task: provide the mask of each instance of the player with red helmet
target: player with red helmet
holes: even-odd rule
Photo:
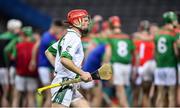
[[[67,22],[69,25],[69,29],[67,29],[67,33],[57,42],[51,46],[46,50],[46,55],[51,64],[55,67],[55,77],[52,82],[52,84],[61,82],[65,80],[73,79],[80,76],[83,81],[90,81],[92,80],[91,76],[89,72],[84,72],[81,68],[81,64],[84,58],[84,54],[82,45],[81,40],[82,33],[84,33],[88,31],[88,27],[90,22],[89,15],[87,11],[82,9],[76,9],[70,11],[67,16]],[[77,89],[79,86],[79,84],[71,84],[66,86],[58,87],[51,89],[52,99],[52,107],[68,107],[71,105],[78,107],[89,107],[88,103]]]
[[[134,52],[134,46],[133,42],[128,35],[123,33],[120,28],[121,26],[121,21],[119,17],[117,16],[113,16],[109,18],[110,26],[112,33],[109,38],[109,47],[107,47],[107,50],[110,51],[106,54],[108,54],[106,58],[110,60],[112,64],[113,72],[113,84],[115,85],[116,89],[116,95],[118,98],[119,103],[121,107],[129,107],[128,98],[125,91],[125,88],[130,88],[130,77],[131,69],[132,55]],[[106,61],[108,61],[107,59]],[[111,58],[108,58],[109,57]]]

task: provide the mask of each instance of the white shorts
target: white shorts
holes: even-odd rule
[[[180,63],[178,63],[178,85],[180,85]]]
[[[80,82],[80,86],[84,89],[87,90],[93,88],[95,85],[94,79],[93,81],[87,82]]]
[[[138,69],[138,73],[141,78],[142,76],[142,80],[145,81],[152,81],[153,79],[154,72],[156,67],[156,64],[154,60],[151,60],[147,61],[144,65],[139,67]]]
[[[154,75],[154,79],[155,77],[154,81],[155,85],[170,86],[172,86],[176,84],[176,72],[175,68],[171,67],[167,67],[165,68],[156,68]]]
[[[36,90],[38,86],[38,82],[36,78],[26,77],[24,77],[17,75],[15,77],[15,88],[19,91],[35,91]]]
[[[15,84],[15,81],[16,71],[15,67],[11,66],[9,70],[9,72],[10,84],[13,85]]]
[[[39,67],[38,70],[39,75],[41,83],[44,85],[46,85],[50,84],[51,80],[51,70],[47,67]]]
[[[0,71],[0,84],[3,85],[8,85],[9,83],[8,72],[8,68],[3,68],[5,67],[2,68],[1,66]]]
[[[51,89],[52,99],[51,99],[53,103],[56,103],[61,104],[65,106],[69,107],[71,103],[82,98],[83,98],[83,97],[79,91],[76,89],[78,89],[80,85],[78,84],[71,84],[69,85],[60,87],[56,87]],[[53,79],[52,84],[59,83],[66,80],[70,80],[67,78],[62,78],[57,76]]]
[[[131,70],[131,66],[132,65],[128,64],[115,63],[112,65],[113,69],[113,84],[116,85],[129,85],[130,83],[130,78]]]

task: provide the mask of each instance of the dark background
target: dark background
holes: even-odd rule
[[[57,18],[66,19],[66,15],[69,10],[78,8],[87,9],[91,15],[92,16],[99,14],[103,16],[105,20],[106,19],[110,16],[115,15],[121,16],[120,17],[122,21],[122,28],[125,32],[130,33],[134,33],[137,29],[138,23],[142,20],[146,19],[156,23],[159,25],[163,24],[162,23],[162,18],[161,17],[164,12],[172,10],[173,11],[180,11],[180,0],[0,0],[0,14],[1,12],[0,19],[0,31],[4,30],[6,25],[5,25],[8,19],[13,18],[17,18],[23,21],[24,25],[30,25],[43,31],[48,29],[49,25],[53,18]]]

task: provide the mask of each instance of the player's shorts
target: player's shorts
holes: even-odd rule
[[[15,84],[15,80],[16,70],[14,66],[11,66],[9,70],[9,72],[10,84],[13,85]]]
[[[157,68],[155,69],[154,78],[155,78],[154,81],[155,85],[166,86],[174,86],[176,83],[176,69],[172,67],[168,67],[164,68]]]
[[[81,89],[82,88],[86,90],[93,88],[95,85],[94,79],[93,81],[87,82],[80,82]]]
[[[180,85],[180,63],[178,63],[178,85]]]
[[[0,71],[0,84],[3,85],[7,85],[9,83],[8,76],[8,68],[3,67],[3,69],[1,66]]]
[[[129,85],[130,83],[130,79],[131,69],[131,65],[129,64],[113,63],[112,68],[113,66],[113,84],[116,85]]]
[[[153,79],[154,71],[155,73],[156,64],[154,60],[150,60],[148,61],[143,65],[138,68],[138,73],[141,78],[142,76],[142,80],[145,81],[152,81]]]
[[[56,87],[51,89],[52,99],[51,99],[53,103],[56,103],[69,107],[72,102],[76,102],[75,101],[80,99],[83,98],[83,97],[79,91],[77,90],[80,86],[79,83],[75,83],[77,84],[72,84],[65,86],[60,87]],[[63,81],[69,80],[69,78],[64,78],[56,76],[53,80],[52,83],[52,84],[59,83]]]
[[[16,75],[15,78],[15,88],[19,91],[23,91],[21,92],[26,91],[35,91],[36,90],[38,86],[38,82],[36,78],[27,77]]]
[[[51,80],[51,72],[50,68],[46,67],[38,67],[38,71],[41,82],[43,85],[47,85],[50,84]]]

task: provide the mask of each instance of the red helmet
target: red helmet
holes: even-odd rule
[[[88,12],[86,10],[80,9],[74,9],[76,10],[72,10],[68,13],[67,18],[68,23],[73,24],[75,20],[78,20],[83,18],[84,17],[88,16]]]
[[[121,21],[119,17],[117,16],[111,16],[109,19],[111,25],[115,27],[119,27],[121,25]]]

